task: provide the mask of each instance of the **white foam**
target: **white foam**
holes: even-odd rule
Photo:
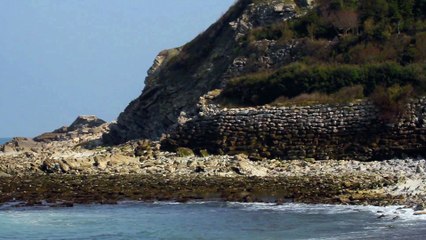
[[[151,204],[160,205],[178,205],[182,204],[182,203],[174,201],[155,201]]]
[[[280,205],[272,203],[241,203],[233,202],[228,204],[228,206],[235,207],[241,207],[247,211],[283,211],[292,213],[309,214],[341,214],[359,212],[369,212],[377,216],[387,220],[408,221],[426,221],[426,215],[414,215],[415,211],[410,208],[405,208],[402,206],[388,206],[384,207],[374,206],[365,206],[343,205],[315,204],[310,204],[288,203]]]

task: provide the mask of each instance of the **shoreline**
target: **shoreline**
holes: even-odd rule
[[[222,199],[191,199],[193,200],[182,201],[164,200],[160,201],[150,200],[124,200],[115,202],[101,203],[75,203],[69,202],[49,203],[44,201],[40,204],[27,205],[27,203],[19,201],[13,201],[0,204],[0,212],[5,211],[39,210],[58,209],[73,208],[102,207],[113,208],[117,207],[157,205],[159,206],[174,205],[201,205],[218,204],[225,207],[241,206],[248,207],[252,207],[258,210],[285,211],[291,211],[303,208],[308,209],[325,209],[341,211],[356,211],[354,212],[364,211],[369,212],[375,215],[377,219],[394,220],[426,220],[426,215],[424,214],[412,207],[403,205],[388,205],[384,206],[370,205],[357,205],[349,204],[327,203],[313,203],[293,202],[289,201],[281,203],[271,202],[253,202],[231,201],[226,201]]]
[[[0,204],[15,201],[22,201],[28,206],[39,205],[44,202],[67,206],[77,204],[99,203],[112,204],[125,200],[140,201],[173,201],[184,202],[192,200],[213,200],[244,202],[270,202],[280,204],[286,202],[332,204],[370,205],[382,206],[393,205],[402,205],[424,211],[426,204],[426,159],[398,159],[383,161],[325,160],[321,161],[313,159],[293,160],[265,159],[255,161],[245,154],[233,155],[213,155],[195,156],[191,149],[182,149],[176,153],[161,151],[159,142],[145,140],[133,141],[114,147],[102,146],[100,138],[108,126],[103,124],[97,128],[81,128],[74,132],[45,134],[42,141],[35,141],[31,139],[17,138],[0,147]]]
[[[290,177],[286,178],[232,177],[167,177],[163,175],[108,175],[35,175],[29,176],[2,178],[0,185],[1,193],[0,204],[16,201],[24,202],[23,206],[39,206],[44,202],[53,204],[55,206],[72,206],[76,204],[115,204],[121,201],[168,201],[185,202],[193,200],[210,200],[238,202],[258,202],[282,204],[288,202],[318,204],[370,205],[377,206],[402,205],[413,207],[423,204],[422,198],[418,198],[417,201],[387,194],[381,191],[377,186],[392,186],[398,179],[378,179],[374,176],[357,176],[358,180],[355,185],[350,186],[344,181],[348,176],[338,179],[334,176]]]

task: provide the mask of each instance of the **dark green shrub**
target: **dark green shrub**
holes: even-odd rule
[[[275,40],[280,44],[284,44],[294,38],[298,38],[301,60],[295,63],[270,72],[263,72],[259,74],[245,76],[231,80],[224,90],[222,96],[230,102],[245,105],[259,105],[271,103],[278,99],[286,101],[301,95],[300,99],[315,98],[324,99],[323,95],[331,96],[343,88],[358,85],[362,86],[366,96],[371,95],[377,86],[389,87],[395,85],[403,86],[410,84],[416,89],[416,93],[424,94],[426,87],[425,75],[426,71],[426,21],[425,0],[318,0],[315,7],[298,17],[287,22],[277,22],[265,27],[253,28],[244,40],[244,46],[254,47],[250,43],[264,39]],[[263,51],[243,48],[242,53],[250,60],[248,65],[252,71],[259,71],[256,58],[252,59],[253,51]]]
[[[401,86],[397,84],[387,88],[383,86],[378,86],[371,95],[370,98],[373,102],[380,110],[380,118],[384,121],[388,123],[393,123],[400,117],[405,114],[406,105],[408,101],[413,95],[413,87],[410,85]]]
[[[237,99],[242,105],[262,105],[272,102],[279,97],[293,98],[301,94],[318,92],[328,94],[334,93],[345,87],[350,87],[356,85],[362,85],[366,96],[370,95],[378,85],[388,87],[396,84],[403,85],[410,84],[417,87],[424,83],[426,69],[425,65],[412,65],[404,66],[394,63],[389,63],[366,65],[322,65],[310,66],[300,63],[296,63],[284,67],[274,72],[264,72],[246,76],[231,80],[225,88],[223,94],[225,98]]]

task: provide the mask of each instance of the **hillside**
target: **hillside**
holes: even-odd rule
[[[149,72],[142,95],[132,102],[119,117],[116,125],[112,126],[110,134],[103,136],[106,142],[115,144],[138,138],[158,139],[163,134],[177,125],[179,116],[190,115],[197,111],[197,104],[201,96],[214,89],[223,88],[221,103],[227,105],[258,105],[276,103],[283,104],[304,94],[303,99],[315,102],[326,97],[329,102],[348,94],[350,99],[374,95],[398,100],[403,96],[423,95],[425,89],[426,33],[426,1],[422,0],[399,1],[395,0],[323,0],[315,1],[263,0],[240,0],[223,16],[207,30],[185,46],[160,53]]]
[[[263,71],[250,71],[254,73],[232,79],[225,89],[225,96],[239,103],[253,105],[271,103],[280,98],[281,102],[286,98],[294,98],[301,94],[312,93],[316,92],[326,94],[336,93],[343,88],[358,85],[363,88],[362,95],[369,96],[379,87],[388,88],[392,86],[406,86],[399,91],[405,91],[413,86],[416,90],[413,94],[423,95],[426,88],[425,72],[426,62],[426,1],[419,0],[415,1],[379,0],[368,1],[338,0],[322,0],[317,2],[316,7],[307,11],[302,17],[289,21],[276,23],[269,26],[253,29],[244,39],[247,45],[254,45],[261,41],[269,41],[285,45],[291,43],[298,44],[303,51],[299,52],[298,58],[294,63]],[[305,99],[319,97],[304,95]],[[355,96],[360,96],[356,91]]]

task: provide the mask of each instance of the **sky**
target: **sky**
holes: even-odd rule
[[[79,115],[95,115],[107,121],[115,120],[131,100],[137,98],[142,90],[147,71],[152,64],[155,57],[161,50],[181,46],[195,37],[218,19],[233,4],[234,0],[0,0],[0,137],[13,137],[17,136],[32,137],[71,123]]]

